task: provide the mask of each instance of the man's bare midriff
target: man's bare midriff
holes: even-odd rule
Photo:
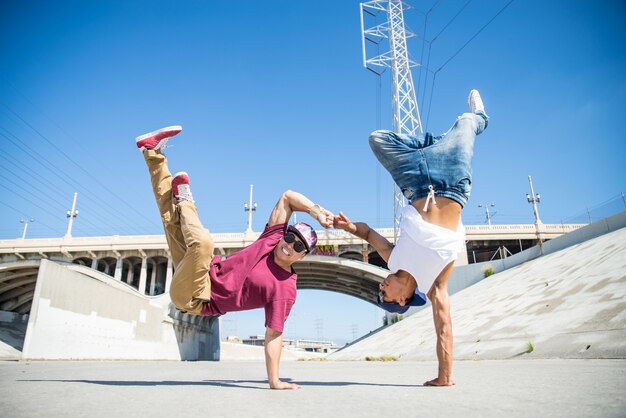
[[[427,211],[423,211],[426,198],[419,199],[411,203],[426,222],[454,231],[457,231],[462,209],[460,204],[453,200],[443,197],[436,197],[436,204],[430,203]]]

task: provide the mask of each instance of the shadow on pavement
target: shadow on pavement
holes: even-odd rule
[[[110,386],[209,386],[239,388],[256,389],[267,389],[267,380],[212,380],[190,381],[127,381],[113,380],[109,381],[101,380],[85,380],[81,379],[75,380],[68,379],[58,380],[49,380],[40,379],[36,380],[16,380],[23,382],[50,382],[73,383],[83,383]],[[381,383],[346,382],[347,381],[296,381],[293,382],[303,386],[321,386],[325,387],[340,386],[365,386],[388,387],[423,387],[423,385],[389,384]],[[292,379],[284,378],[280,380],[287,382],[292,382]],[[263,386],[250,386],[253,384]]]

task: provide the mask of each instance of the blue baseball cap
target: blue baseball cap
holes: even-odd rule
[[[427,299],[425,294],[421,292],[416,289],[414,294],[410,301],[409,301],[403,306],[397,303],[393,302],[385,302],[383,299],[383,293],[379,291],[378,298],[378,306],[388,312],[402,314],[406,312],[410,307],[415,306],[422,306],[426,304]]]

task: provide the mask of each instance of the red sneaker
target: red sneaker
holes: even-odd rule
[[[136,142],[137,146],[140,150],[159,150],[164,149],[167,142],[170,138],[176,135],[182,131],[182,127],[177,125],[163,128],[140,136],[136,138]]]
[[[189,201],[194,202],[192,194],[190,188],[190,182],[188,174],[185,172],[177,172],[174,176],[172,180],[172,192],[174,197],[178,203],[182,201]]]

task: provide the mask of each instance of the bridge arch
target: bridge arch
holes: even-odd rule
[[[72,262],[75,264],[82,265],[87,267],[91,267],[93,263],[93,259],[89,257],[76,257],[78,258],[74,258]]]
[[[110,276],[114,276],[116,264],[117,264],[117,259],[113,257],[106,256],[97,260],[97,270],[106,274]]]
[[[363,261],[363,253],[355,250],[349,250],[339,253],[337,257],[359,261]]]
[[[385,277],[389,274],[388,270],[362,262],[340,257],[310,255],[294,264],[294,270],[298,273],[297,285],[298,289],[328,290],[352,296],[376,305],[379,289],[379,285]]]
[[[130,285],[138,290],[139,286],[142,264],[142,258],[138,256],[130,256],[122,259],[122,271],[120,280]]]
[[[164,293],[166,288],[166,284],[168,261],[167,257],[158,255],[156,256],[148,257],[147,262],[147,272],[146,289],[138,289],[141,293],[152,296],[158,295]]]
[[[23,261],[8,263],[0,265],[0,283],[2,286],[0,293],[0,311],[8,311],[20,314],[28,314],[31,308],[40,264],[40,260],[28,260]]]

